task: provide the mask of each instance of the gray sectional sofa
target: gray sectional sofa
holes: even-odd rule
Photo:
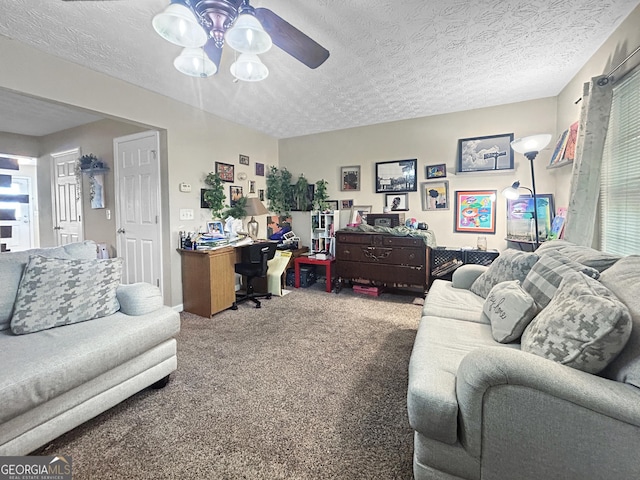
[[[559,240],[544,243],[535,253],[504,251],[489,268],[466,264],[455,272],[452,281],[435,280],[427,295],[409,366],[408,415],[414,434],[414,475],[415,479],[478,480],[556,479],[567,480],[640,478],[640,256],[617,257]],[[505,335],[505,321],[511,321],[511,335]],[[516,289],[517,301],[511,304]]]
[[[101,413],[148,386],[163,386],[177,366],[175,337],[180,327],[179,313],[164,305],[159,289],[149,284],[120,285],[121,259],[97,260],[95,242],[82,242],[61,247],[0,254],[0,364],[2,368],[0,385],[0,455],[24,455]]]

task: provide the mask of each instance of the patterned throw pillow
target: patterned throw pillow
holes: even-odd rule
[[[564,277],[569,274],[575,272],[581,272],[592,278],[599,279],[599,272],[595,269],[581,264],[571,260],[562,253],[555,251],[549,251],[540,256],[540,258],[532,268],[526,277],[522,285],[523,289],[532,296],[540,308],[546,307],[551,300]]]
[[[598,373],[608,365],[623,349],[630,336],[632,325],[629,310],[614,294],[597,281],[580,272],[572,272],[564,278],[549,305],[539,313],[524,331],[521,341],[522,350],[589,373]]]
[[[477,278],[468,290],[484,298],[486,298],[493,287],[499,283],[506,281],[517,280],[522,282],[538,259],[538,255],[532,252],[525,252],[512,249],[507,249],[491,264],[487,270]]]
[[[72,260],[48,258],[41,256],[31,256],[21,279],[11,321],[11,329],[14,334],[24,334],[84,321],[112,314],[120,308],[116,296],[116,290],[121,280],[122,270],[122,259],[118,258],[105,260]]]
[[[538,312],[537,305],[531,296],[524,291],[517,280],[498,283],[489,293],[483,307],[483,317],[490,321],[493,339],[501,343],[508,343],[519,339],[525,329]]]

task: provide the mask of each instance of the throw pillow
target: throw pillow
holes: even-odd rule
[[[487,270],[474,281],[469,290],[474,293],[484,298],[486,298],[493,287],[499,283],[506,281],[515,280],[522,282],[538,259],[537,253],[520,251],[513,249],[507,249],[496,259],[492,263]]]
[[[498,283],[489,293],[483,307],[483,318],[487,318],[491,325],[493,338],[500,343],[508,343],[519,339],[525,329],[538,312],[537,305],[531,296],[523,290],[518,280]]]
[[[599,279],[599,272],[595,269],[581,264],[571,260],[562,253],[555,251],[548,251],[540,256],[538,260],[526,277],[522,285],[523,289],[532,296],[541,309],[546,307],[549,303],[554,295],[562,280],[565,276],[576,271],[581,272],[592,278]]]
[[[11,329],[14,334],[24,334],[84,321],[112,314],[120,308],[115,294],[122,275],[122,258],[104,260],[57,259],[34,255],[31,256],[21,279],[11,321]]]
[[[116,292],[119,305],[120,305],[120,312],[128,315],[137,316],[146,314],[156,310],[163,306],[163,299],[161,291],[157,286],[148,283],[141,282],[137,283],[124,285],[119,285]]]
[[[580,272],[572,272],[564,278],[548,306],[540,312],[524,331],[521,341],[521,351],[532,353],[574,368],[590,373],[598,373],[621,352],[629,338],[632,326],[630,313],[628,309],[612,292],[595,280]]]

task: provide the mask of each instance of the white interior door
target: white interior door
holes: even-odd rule
[[[160,179],[159,134],[156,130],[114,139],[116,198],[117,254],[124,259],[123,283],[147,282],[159,286],[162,290],[162,249],[161,238],[162,232],[160,214]]]
[[[54,205],[54,228],[56,245],[63,245],[84,240],[82,218],[82,198],[75,172],[76,161],[80,155],[79,148],[69,151],[52,154],[52,193]]]

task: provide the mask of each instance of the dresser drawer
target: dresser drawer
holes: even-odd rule
[[[339,244],[336,251],[336,257],[338,261],[347,261],[391,265],[401,265],[424,266],[426,262],[426,250],[422,248],[408,248],[398,247],[394,248],[388,247],[352,244]]]
[[[388,236],[383,236],[383,245],[386,246],[397,247],[395,246],[406,247],[410,247],[412,246],[426,248],[426,246],[422,238],[414,237]]]
[[[389,284],[399,284],[427,286],[428,277],[428,269],[424,266],[390,265],[345,261],[339,261],[336,266],[336,273],[338,277],[349,279],[366,279],[371,281]]]

